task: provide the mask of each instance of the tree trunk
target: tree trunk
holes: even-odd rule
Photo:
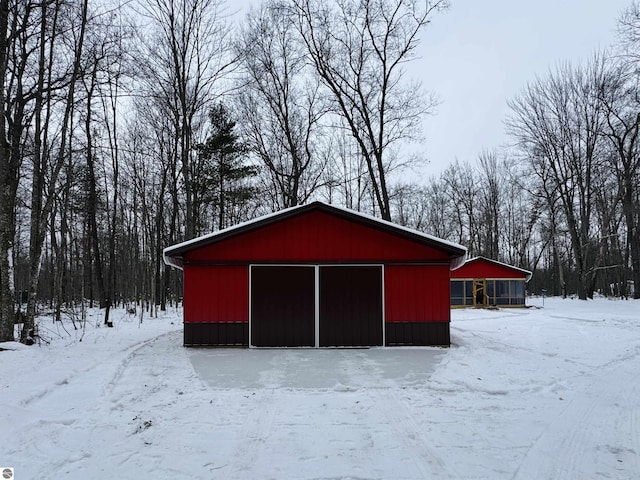
[[[14,214],[18,181],[18,159],[12,156],[10,144],[7,138],[6,105],[5,95],[6,91],[6,74],[1,74],[0,79],[0,342],[14,340],[14,302],[12,288],[11,248],[13,244],[15,235],[15,218]],[[8,0],[0,0],[0,70],[6,73],[8,45],[7,41],[9,6]]]
[[[59,174],[66,157],[68,134],[70,128],[75,97],[75,90],[76,82],[81,72],[81,64],[83,45],[86,28],[87,18],[88,0],[84,0],[82,8],[82,15],[78,40],[74,54],[73,70],[69,79],[69,88],[65,101],[65,111],[61,122],[60,143],[59,150],[48,173],[45,202],[45,185],[41,151],[34,152],[34,170],[33,187],[34,195],[32,199],[31,224],[29,251],[29,276],[28,287],[29,291],[25,321],[21,340],[25,341],[34,328],[35,322],[37,293],[40,271],[41,255],[47,228],[47,221],[52,210],[55,191]],[[38,129],[46,130],[36,121],[36,146],[40,137]],[[41,61],[39,75],[44,75],[44,65]],[[43,90],[38,90],[38,98],[42,98]],[[43,15],[43,22],[45,22],[47,15]],[[39,171],[36,177],[36,167]],[[36,106],[36,115],[39,110]]]
[[[88,185],[86,213],[88,219],[90,240],[93,253],[96,275],[97,288],[100,304],[100,308],[106,308],[108,303],[105,285],[103,263],[97,226],[97,185],[95,173],[95,164],[93,154],[93,141],[91,120],[92,118],[92,100],[95,84],[97,71],[97,64],[94,64],[92,74],[90,80],[90,86],[87,91],[87,102],[85,124],[85,133],[87,141],[86,150],[86,156],[88,180]],[[105,314],[105,325],[107,321]]]
[[[623,209],[627,226],[626,233],[626,238],[631,259],[632,273],[632,279],[634,283],[634,290],[633,299],[640,299],[640,226],[637,222],[638,213],[633,202],[631,185],[628,185],[623,200]]]

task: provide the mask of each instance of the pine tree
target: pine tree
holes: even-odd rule
[[[257,173],[257,167],[247,163],[247,148],[241,141],[235,129],[236,123],[225,106],[220,103],[211,108],[209,114],[210,132],[205,142],[196,146],[198,156],[192,176],[192,183],[194,203],[194,211],[197,228],[202,233],[202,229],[208,227],[205,217],[210,208],[216,211],[217,217],[215,228],[222,229],[245,218],[250,201],[255,197],[257,190],[251,180]]]

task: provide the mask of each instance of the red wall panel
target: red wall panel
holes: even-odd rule
[[[386,266],[384,271],[385,279],[385,322],[450,322],[450,313],[449,266],[423,266],[417,265],[415,266]]]
[[[508,267],[479,259],[464,264],[463,266],[451,272],[451,278],[502,278],[525,279],[527,275],[521,272]]]
[[[232,262],[304,262],[312,263],[333,262],[365,262],[380,263],[386,261],[449,261],[448,254],[430,246],[423,245],[376,228],[361,224],[319,211],[313,211],[303,215],[285,219],[186,253],[184,257],[186,263],[191,261]]]
[[[248,266],[229,266],[199,267],[186,265],[184,269],[184,323],[215,322],[248,322]]]

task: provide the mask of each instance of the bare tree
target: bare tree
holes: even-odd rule
[[[323,129],[330,142],[329,147],[322,152],[328,156],[324,173],[324,187],[323,192],[328,202],[340,204],[357,211],[365,211],[370,212],[375,210],[374,206],[370,204],[371,190],[366,164],[360,153],[357,145],[352,136],[345,134],[345,130],[342,125],[340,128]]]
[[[604,135],[609,139],[613,152],[609,157],[609,165],[614,173],[617,185],[617,196],[606,203],[617,203],[618,197],[621,203],[625,224],[627,250],[629,253],[633,280],[635,285],[634,298],[640,298],[640,259],[640,77],[628,62],[624,61],[612,65],[601,85],[600,96],[605,111],[605,121],[602,126]],[[610,232],[604,232],[610,238]]]
[[[422,187],[413,183],[398,184],[394,186],[390,197],[393,210],[393,217],[395,222],[401,225],[408,226],[417,230],[426,230],[428,219],[428,214],[430,206],[427,201],[427,198]]]
[[[320,122],[325,112],[316,77],[310,74],[303,45],[291,17],[287,16],[279,0],[271,0],[246,16],[246,24],[236,45],[243,69],[237,96],[238,120],[250,149],[266,168],[266,174],[262,176],[266,190],[271,192],[275,209],[294,206],[305,202],[320,187],[326,158],[322,153],[322,135]]]
[[[7,127],[7,113],[6,85],[7,77],[4,73],[0,78],[0,342],[14,340],[14,300],[13,300],[11,251],[16,231],[15,218],[15,208],[19,174],[20,157],[12,154],[9,133]],[[8,37],[9,29],[8,25],[9,17],[9,0],[0,0],[0,68],[1,72],[7,72],[10,42]]]
[[[450,201],[450,197],[446,190],[445,184],[441,179],[431,178],[424,189],[425,200],[428,204],[427,211],[427,218],[425,231],[438,237],[446,239],[455,240],[456,225],[453,219],[455,218],[454,209]]]
[[[54,203],[58,177],[68,154],[73,118],[73,109],[75,104],[77,83],[82,71],[82,58],[88,15],[88,1],[84,0],[77,9],[70,9],[71,15],[62,18],[69,23],[68,30],[71,40],[71,52],[59,51],[55,34],[58,30],[56,23],[62,8],[61,4],[52,2],[53,12],[48,11],[48,2],[42,2],[38,14],[39,34],[36,81],[33,90],[34,110],[34,150],[30,156],[32,169],[31,176],[32,183],[30,213],[28,302],[22,337],[22,341],[27,341],[32,332],[36,313],[37,293],[41,264],[41,257],[50,217]],[[51,91],[57,89],[61,91],[62,97],[59,107],[61,111],[61,118],[59,122],[59,140],[55,150],[49,142],[49,133],[53,107]],[[68,53],[71,57],[71,64],[67,66],[63,63],[68,69],[60,80],[53,79],[54,69],[61,69],[60,64],[55,60],[62,60]],[[53,22],[53,29],[48,24],[49,20]]]
[[[453,215],[450,221],[455,225],[455,241],[468,247],[468,256],[474,257],[481,254],[482,248],[480,233],[481,218],[480,217],[481,207],[479,202],[480,196],[476,172],[470,164],[465,162],[456,161],[444,171],[441,177],[444,190],[448,196]]]
[[[507,124],[510,133],[515,138],[522,153],[529,157],[535,174],[544,182],[552,182],[548,187],[559,201],[571,240],[578,277],[578,297],[586,299],[597,271],[593,253],[593,218],[595,178],[602,165],[601,151],[603,107],[598,95],[604,72],[604,57],[597,56],[584,67],[563,66],[546,79],[538,79],[524,89],[523,93],[508,103],[513,113]]]
[[[447,6],[447,1],[411,0],[335,0],[328,2],[316,2],[312,0],[291,0],[292,8],[310,60],[328,92],[333,112],[344,120],[350,133],[357,142],[361,155],[365,160],[376,204],[383,219],[391,220],[388,173],[398,166],[399,160],[392,154],[394,146],[404,139],[412,138],[416,135],[421,116],[433,108],[435,99],[422,95],[419,84],[405,82],[404,64],[414,56],[419,40],[419,34],[430,22],[433,15]]]
[[[140,12],[149,23],[146,27],[148,34],[142,38],[140,59],[146,59],[140,64],[146,82],[145,95],[155,100],[158,107],[172,120],[173,134],[178,140],[177,159],[180,163],[185,195],[186,221],[186,235],[189,239],[197,234],[193,210],[191,182],[194,173],[190,164],[195,153],[193,147],[197,140],[196,136],[206,117],[208,104],[222,91],[219,81],[229,72],[235,61],[230,55],[231,47],[230,26],[223,12],[221,0],[141,0]]]
[[[98,186],[96,162],[96,148],[93,137],[95,128],[93,120],[94,114],[93,109],[94,97],[97,84],[97,73],[99,66],[99,60],[96,51],[91,64],[87,66],[91,69],[84,81],[86,93],[86,110],[84,116],[84,131],[86,139],[86,203],[85,212],[96,278],[97,291],[101,308],[108,307],[108,287],[105,281],[105,255],[101,250],[101,244],[98,229],[98,198],[103,196],[104,192],[98,191]]]
[[[513,157],[506,156],[500,164],[499,172],[503,187],[502,191],[499,225],[500,259],[507,263],[531,270],[535,270],[548,244],[548,239],[544,239],[540,234],[540,220],[546,205],[545,201],[534,193],[535,185],[535,176],[528,175],[528,167],[517,162]]]
[[[623,11],[618,21],[618,34],[620,54],[624,58],[625,62],[630,63],[636,70],[640,69],[640,3],[634,0],[629,7]]]
[[[506,199],[504,194],[503,183],[506,177],[497,153],[493,151],[485,151],[479,155],[478,160],[479,167],[478,184],[480,215],[480,223],[478,227],[481,237],[480,242],[481,246],[480,254],[493,259],[500,259],[500,230],[503,209]]]
[[[133,217],[129,219],[131,235],[136,246],[136,269],[134,274],[137,280],[135,298],[138,303],[149,302],[152,310],[157,303],[164,310],[166,305],[170,282],[169,276],[162,260],[162,251],[165,246],[179,237],[178,226],[184,219],[184,204],[179,189],[180,175],[176,161],[179,140],[175,136],[171,119],[160,115],[153,104],[145,102],[136,103],[135,115],[128,125],[125,142],[127,146],[124,165],[125,171],[123,178],[130,178],[127,206]]]
[[[122,18],[124,13],[121,9],[107,12],[97,12],[91,24],[83,59],[85,74],[82,79],[85,106],[83,114],[84,136],[86,141],[85,152],[86,167],[85,198],[85,214],[93,255],[87,261],[92,257],[95,268],[96,284],[101,307],[105,309],[104,323],[112,326],[109,315],[117,296],[115,275],[118,261],[116,254],[116,241],[118,225],[120,152],[119,143],[119,106],[122,101],[121,92],[125,80],[133,74],[126,53],[132,37],[132,29]]]

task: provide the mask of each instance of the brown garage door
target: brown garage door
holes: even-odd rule
[[[332,346],[377,346],[383,344],[382,305],[382,270],[380,266],[321,266],[320,271],[319,339],[321,347]]]
[[[313,266],[252,266],[251,271],[251,345],[261,347],[276,347],[285,346],[290,347],[315,346],[315,271]]]

